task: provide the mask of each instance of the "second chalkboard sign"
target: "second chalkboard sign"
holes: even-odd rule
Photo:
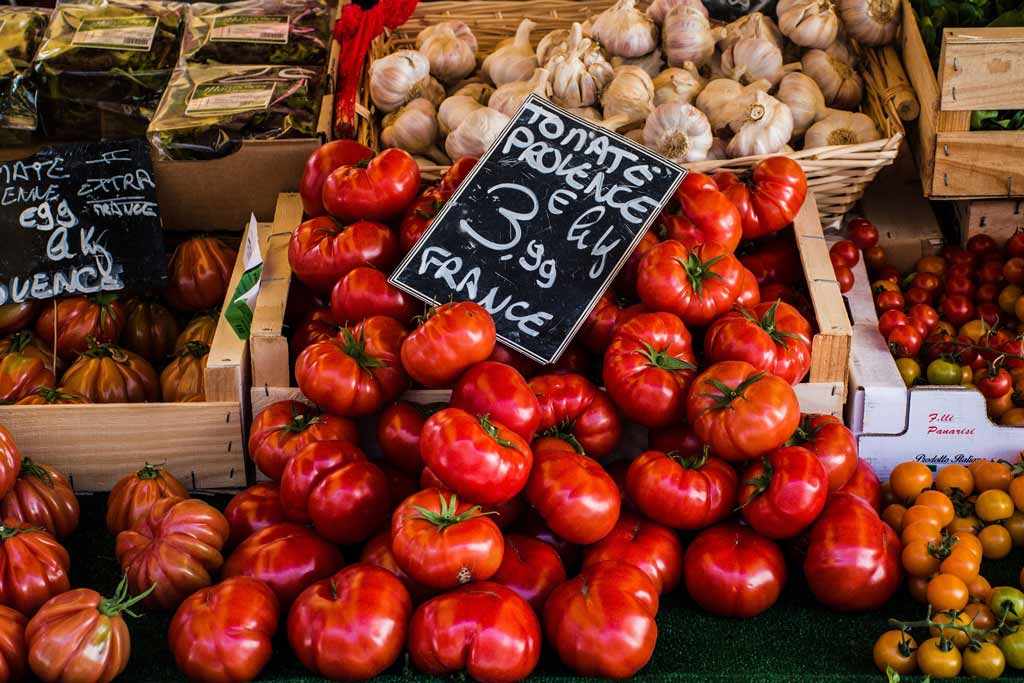
[[[466,300],[477,302],[493,315],[500,340],[542,364],[557,360],[640,239],[670,199],[687,171],[628,139],[571,114],[532,94],[390,278],[394,285],[432,304]]]

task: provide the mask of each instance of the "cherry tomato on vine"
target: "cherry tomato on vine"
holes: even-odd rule
[[[873,657],[876,667],[884,673],[890,667],[902,676],[914,673],[917,667],[916,641],[909,634],[897,629],[893,629],[882,634],[875,643],[873,650]]]

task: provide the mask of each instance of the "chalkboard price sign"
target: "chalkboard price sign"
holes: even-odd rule
[[[20,303],[27,300],[119,290],[127,286],[138,287],[160,285],[167,279],[160,220],[148,144],[142,139],[113,142],[50,146],[27,158],[0,164],[0,303]]]
[[[431,304],[467,300],[479,303],[493,315],[500,340],[542,364],[556,361],[640,239],[669,200],[687,171],[635,143],[559,108],[544,99],[532,94],[392,275],[391,283]]]

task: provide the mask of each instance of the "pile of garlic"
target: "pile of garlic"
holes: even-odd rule
[[[417,154],[424,163],[445,164],[466,156],[479,156],[489,147],[529,95],[536,94],[580,116],[617,131],[680,163],[786,152],[794,149],[868,142],[882,137],[871,118],[858,112],[865,88],[849,38],[870,46],[891,43],[899,29],[899,4],[893,0],[778,0],[777,20],[756,12],[724,26],[713,26],[701,0],[652,0],[643,11],[636,0],[617,0],[614,5],[582,24],[552,31],[533,43],[535,22],[524,18],[513,36],[499,43],[489,55],[479,55],[477,40],[467,23],[452,20],[433,25],[418,33],[415,50],[402,50],[375,61],[370,68],[369,95],[382,114],[382,142]]]

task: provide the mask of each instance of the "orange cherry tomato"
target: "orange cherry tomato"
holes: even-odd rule
[[[981,525],[980,521],[973,515],[963,517],[957,516],[946,529],[952,534],[962,530],[970,533],[975,533],[980,529]]]
[[[968,468],[962,465],[956,464],[950,464],[939,469],[935,476],[935,488],[949,496],[956,490],[966,497],[973,492],[974,486],[974,479],[972,474]]]
[[[950,574],[961,578],[965,583],[970,581],[979,574],[982,559],[974,553],[972,549],[965,547],[959,547],[958,543],[946,558],[940,563],[939,571],[944,574]]]
[[[925,464],[910,461],[898,464],[892,471],[889,482],[897,502],[914,501],[921,492],[931,487],[933,482],[933,476],[931,471]]]
[[[995,489],[991,489],[981,492],[975,505],[975,511],[979,519],[985,522],[993,522],[1010,518],[1015,510],[1015,506],[1012,498],[1005,490]]]
[[[1024,512],[1024,476],[1017,476],[1011,482],[1008,491],[1015,506],[1018,511]]]
[[[968,604],[969,594],[966,583],[960,578],[954,575],[940,574],[929,580],[926,593],[928,602],[932,607],[934,611],[961,610]]]
[[[984,578],[979,576],[987,588],[984,598],[977,596],[972,592],[971,598],[979,597],[982,602],[970,602],[963,612],[969,618],[974,626],[979,629],[986,629],[993,628],[996,624],[995,616],[990,607],[984,602],[992,588]]]
[[[975,533],[970,531],[960,530],[951,534],[951,537],[957,539],[953,547],[959,547],[966,550],[970,550],[977,558],[980,561],[983,555],[983,546]]]
[[[1012,516],[1001,523],[1010,533],[1014,548],[1024,546],[1024,512],[1016,511]]]
[[[918,522],[927,521],[933,524],[936,528],[941,529],[946,525],[942,521],[938,512],[933,508],[923,505],[919,505],[915,504],[904,513],[902,520],[902,524],[905,528]]]
[[[979,492],[995,489],[1007,491],[1013,478],[1011,470],[1008,464],[987,460],[977,460],[972,462],[969,468],[974,476],[975,490]]]
[[[920,506],[924,506],[932,509],[938,513],[940,524],[944,527],[951,523],[955,515],[953,503],[945,493],[935,490],[926,490],[921,493],[915,501],[915,507]]]
[[[940,570],[940,563],[937,557],[931,552],[928,541],[917,540],[904,545],[901,555],[901,560],[904,568],[910,576],[928,577]]]
[[[897,629],[884,632],[876,642],[873,649],[873,658],[876,666],[883,674],[890,667],[901,675],[913,674],[917,668],[916,641],[909,634]]]
[[[944,629],[938,626],[934,626],[929,629],[930,636],[934,637],[938,637],[944,633],[945,637],[953,642],[956,647],[961,649],[969,643],[970,639],[969,635],[965,632],[953,629]],[[970,617],[963,611],[948,611],[941,612],[932,616],[932,621],[938,624],[946,624],[955,623],[959,625],[966,625],[970,623]],[[953,615],[956,615],[954,622]]]
[[[1012,548],[1012,539],[1008,530],[1004,527],[998,524],[995,524],[984,527],[978,535],[983,547],[984,558],[997,560],[1002,559],[1009,555]]]
[[[937,638],[932,638],[922,643],[918,650],[918,665],[922,674],[936,678],[951,678],[959,675],[962,667],[962,656],[959,650],[949,642],[945,642]]]
[[[899,503],[892,503],[885,507],[881,515],[882,519],[891,527],[896,531],[900,533],[902,526],[902,520],[907,508]]]
[[[936,527],[932,521],[927,520],[923,520],[913,524],[904,526],[901,532],[901,542],[905,545],[917,540],[922,540],[936,544],[940,543],[942,539],[942,535],[941,530]]]

